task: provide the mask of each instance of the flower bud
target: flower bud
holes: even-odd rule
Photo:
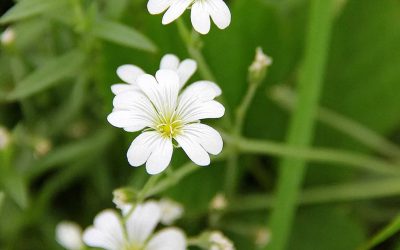
[[[76,250],[83,249],[82,234],[82,230],[79,225],[73,222],[69,222],[65,221],[64,222],[60,222],[56,227],[56,241],[67,250]]]
[[[10,134],[6,128],[2,127],[0,127],[0,150],[2,150],[6,149],[8,145],[9,145],[11,141],[11,137]]]
[[[16,37],[14,29],[13,29],[10,27],[8,27],[1,35],[0,41],[3,46],[9,46],[13,44],[15,40],[15,36]]]
[[[252,84],[259,84],[265,77],[268,68],[272,63],[272,58],[271,58],[265,54],[264,53],[261,47],[256,48],[256,53],[255,58],[252,64],[250,65],[249,70],[249,82]]]
[[[219,211],[223,210],[227,207],[228,203],[226,198],[224,194],[219,193],[213,198],[210,204],[210,209],[212,210]]]
[[[182,205],[181,204],[169,199],[165,198],[164,198],[159,201],[159,203],[161,210],[161,223],[168,226],[168,225],[172,225],[177,219],[181,218],[184,211],[184,209]]]
[[[34,148],[36,156],[41,157],[46,155],[52,148],[52,142],[49,140],[45,138],[39,138],[35,143]]]
[[[208,231],[204,232],[199,236],[195,239],[195,244],[199,247],[203,249],[212,250],[235,250],[235,248],[231,240],[230,240],[224,235],[219,231]]]
[[[271,233],[269,229],[265,228],[261,228],[257,230],[256,229],[255,236],[255,243],[259,248],[263,248],[267,245],[268,245],[271,239]]]
[[[116,206],[118,208],[122,210],[123,210],[128,206],[129,206],[133,203],[134,203],[137,197],[137,191],[131,188],[120,188],[113,191],[113,202]]]

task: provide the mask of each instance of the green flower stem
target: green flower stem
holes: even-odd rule
[[[399,232],[400,228],[400,215],[398,215],[386,226],[363,245],[358,248],[358,250],[367,250],[372,249],[376,246],[383,242],[398,232]]]
[[[321,107],[318,110],[317,119],[329,126],[353,138],[379,153],[390,158],[400,159],[400,148],[396,145],[377,133],[361,124],[347,117],[337,113],[327,108]],[[296,99],[295,93],[287,86],[278,86],[270,93],[273,100],[283,107],[291,111],[293,111]]]
[[[400,165],[384,161],[376,157],[372,157],[368,155],[341,150],[322,148],[309,148],[298,146],[289,146],[285,144],[278,143],[260,140],[240,138],[236,138],[230,135],[223,134],[224,139],[228,144],[235,145],[239,152],[243,153],[260,154],[288,157],[294,160],[301,160],[299,161],[309,160],[322,163],[333,163],[342,164],[342,166],[350,166],[377,173],[389,175],[400,175]],[[296,167],[291,165],[287,170],[295,171]]]
[[[325,66],[327,59],[329,38],[332,25],[332,12],[333,0],[310,0],[310,14],[307,38],[303,64],[299,76],[298,89],[299,97],[294,114],[289,128],[288,139],[288,144],[298,146],[307,146],[311,143],[313,136],[314,120],[316,113],[321,90]],[[276,196],[276,202],[270,218],[270,224],[272,235],[271,243],[264,249],[275,250],[281,250],[285,249],[288,241],[292,223],[296,209],[296,201],[305,171],[306,161],[287,157],[280,164]],[[347,155],[341,155],[348,160],[352,161],[355,160]],[[333,156],[328,154],[324,156]]]
[[[198,166],[192,162],[188,162],[172,173],[164,178],[163,180],[159,181],[156,185],[149,189],[149,190],[146,194],[147,197],[153,196],[158,194],[168,189],[176,184],[185,177],[194,172],[201,169],[202,168]],[[211,159],[214,162],[223,160],[226,158],[226,154],[223,151],[221,154]]]
[[[246,119],[246,115],[249,108],[259,85],[258,83],[248,83],[248,89],[242,101],[237,110],[233,129],[233,133],[235,137],[240,137],[242,133],[244,121]],[[237,188],[238,183],[239,153],[235,147],[233,147],[230,152],[230,155],[228,159],[225,184],[225,190],[228,198],[231,198],[235,192]]]
[[[397,196],[400,194],[400,177],[391,177],[389,178],[384,178],[376,180],[370,180],[353,183],[347,183],[323,186],[309,188],[302,191],[297,202],[298,205],[309,205],[331,203],[355,201],[376,199]],[[258,194],[253,194],[238,198],[232,203],[226,212],[246,212],[269,209],[273,207],[274,203],[274,199],[272,195]]]

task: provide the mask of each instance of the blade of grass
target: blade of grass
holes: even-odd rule
[[[310,144],[313,137],[314,119],[317,110],[322,84],[324,74],[324,70],[327,59],[329,38],[332,25],[332,0],[311,0],[310,5],[308,33],[307,35],[304,61],[300,72],[298,86],[299,97],[294,115],[291,122],[288,135],[288,145],[305,146]],[[272,235],[272,239],[270,244],[264,249],[275,250],[282,250],[286,248],[293,219],[295,215],[296,207],[296,201],[305,171],[306,161],[287,157],[281,162],[279,170],[279,178],[276,191],[277,197],[274,209],[270,218],[270,224]]]
[[[318,110],[317,119],[323,123],[351,137],[383,155],[391,158],[400,159],[400,148],[396,145],[374,131],[355,121],[350,118],[335,112],[327,108],[321,107]],[[288,110],[293,111],[294,106],[296,99],[295,93],[287,86],[276,86],[270,93],[271,98],[281,106]]]
[[[373,248],[384,242],[386,240],[391,237],[395,234],[400,231],[400,215],[398,215],[386,226],[375,235],[363,245],[358,248],[358,250],[368,250]]]

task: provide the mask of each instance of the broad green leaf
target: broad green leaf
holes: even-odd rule
[[[157,49],[153,42],[145,36],[131,27],[118,23],[112,21],[104,20],[97,20],[94,26],[94,35],[101,39],[121,45],[131,47],[137,49],[144,50],[150,52],[155,52]]]
[[[0,23],[2,24],[12,22],[31,17],[51,11],[53,9],[59,7],[69,2],[66,0],[24,0],[19,2],[7,12],[0,18]]]
[[[18,83],[16,88],[8,95],[7,99],[11,101],[25,98],[35,94],[48,88],[65,78],[73,76],[80,70],[85,58],[84,54],[78,50],[74,50],[59,57],[50,60],[44,65],[29,75],[19,83]]]

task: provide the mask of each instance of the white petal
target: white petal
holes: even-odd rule
[[[166,54],[161,60],[160,65],[160,69],[167,69],[176,71],[178,69],[179,63],[180,62],[178,57],[176,55],[170,54]]]
[[[194,105],[191,109],[187,110],[181,117],[182,120],[187,123],[194,122],[198,120],[204,119],[215,118],[219,118],[223,116],[225,112],[225,109],[223,105],[218,102],[214,101],[210,101],[208,102],[202,103],[198,105]]]
[[[202,1],[196,1],[192,6],[191,14],[191,18],[192,24],[195,30],[200,33],[203,34],[207,34],[210,30],[211,23],[210,22],[210,15],[207,8],[206,4]]]
[[[127,83],[123,83],[121,84],[113,84],[111,87],[111,89],[112,93],[116,95],[123,92],[128,91],[138,91],[139,89],[136,85],[126,84]]]
[[[189,134],[185,133],[179,135],[173,138],[179,143],[179,144],[191,160],[198,165],[202,166],[206,166],[210,164],[210,158],[208,154],[202,146],[197,142],[196,138]]]
[[[154,201],[150,201],[143,204],[137,206],[131,216],[127,219],[126,224],[128,237],[130,242],[136,244],[140,245],[144,243],[149,237],[152,233],[160,220],[161,214],[161,210],[158,204]]]
[[[162,230],[152,237],[145,249],[146,250],[185,250],[186,248],[186,239],[184,234],[181,230],[174,228],[168,228],[163,230]]]
[[[179,66],[177,70],[180,80],[180,87],[184,86],[189,79],[195,72],[197,68],[197,62],[191,59],[187,59],[183,61],[182,61]]]
[[[145,132],[141,134],[137,137],[135,139],[130,146],[130,147],[127,153],[127,157],[130,164],[132,166],[136,167],[144,164],[147,160],[154,149],[155,145],[155,144],[159,139],[160,136],[158,132],[152,131],[150,132]]]
[[[150,100],[154,105],[158,111],[164,110],[163,109],[164,105],[163,98],[160,96],[158,83],[156,79],[152,75],[146,74],[139,76],[137,80],[137,83],[139,87],[145,94]]]
[[[155,14],[159,14],[163,12],[170,6],[173,1],[174,0],[149,0],[147,6],[149,13],[154,15]]]
[[[165,115],[172,114],[176,107],[179,91],[180,87],[179,82],[179,78],[176,72],[171,70],[159,70],[156,74],[156,78],[159,84],[158,86],[159,88],[159,96],[160,96],[162,100],[162,104],[163,108],[161,110],[164,114]]]
[[[56,230],[56,239],[59,244],[65,248],[69,250],[78,250],[82,248],[83,246],[82,239],[82,231],[80,227],[76,223],[70,222],[61,222],[57,225]]]
[[[154,175],[154,174],[158,174],[165,170],[168,166],[170,162],[172,157],[173,149],[172,140],[169,138],[165,138],[161,137],[156,143],[156,145],[152,153],[148,159],[146,165],[146,169],[148,173]]]
[[[204,80],[202,81],[198,81],[193,83],[185,89],[183,93],[182,92],[182,96],[186,95],[191,96],[195,96],[200,99],[204,101],[207,101],[212,100],[216,97],[221,95],[222,92],[219,86],[213,82]]]
[[[124,128],[126,131],[131,132],[139,131],[147,127],[151,126],[152,123],[145,117],[140,115],[136,115],[136,114],[130,111],[122,110],[118,110],[118,109],[113,111],[110,115],[108,115],[107,119],[109,123],[116,127],[120,128]]]
[[[137,77],[145,73],[144,72],[144,71],[140,68],[134,65],[123,65],[117,68],[117,75],[119,76],[121,80],[130,84],[136,84],[136,81]]]
[[[230,24],[231,20],[231,14],[229,9],[225,2],[222,0],[213,0],[209,1],[204,2],[207,6],[208,11],[211,16],[211,17],[218,28],[223,29],[227,28]]]
[[[185,126],[183,130],[183,134],[189,136],[194,140],[198,142],[208,153],[215,155],[219,154],[222,150],[223,146],[223,141],[221,135],[216,130],[209,126],[204,124],[196,123],[198,124],[189,124]]]
[[[94,222],[94,226],[86,229],[83,236],[83,240],[86,245],[93,247],[98,247],[111,250],[117,250],[121,249],[124,242],[123,229],[118,215],[114,211],[110,210],[105,210],[96,216]]]
[[[194,0],[176,0],[170,7],[164,15],[162,21],[163,24],[165,25],[170,23],[175,20],[180,16],[183,14],[183,13],[189,6],[193,1]]]

